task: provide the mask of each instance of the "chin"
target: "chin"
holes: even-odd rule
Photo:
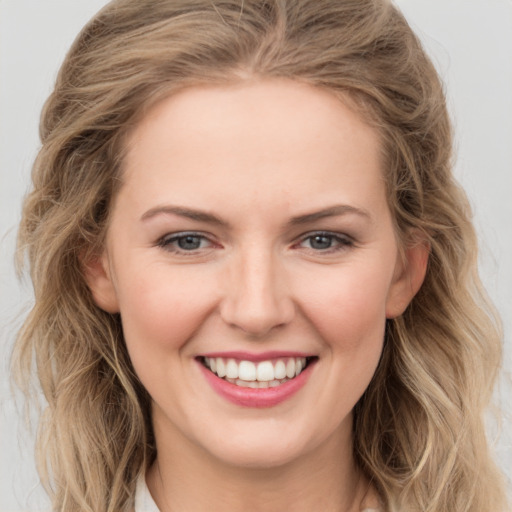
[[[325,433],[316,431],[310,432],[299,429],[297,423],[290,425],[284,425],[275,418],[267,418],[266,421],[258,421],[254,426],[243,425],[243,421],[238,422],[239,428],[222,429],[217,435],[203,440],[208,442],[203,444],[203,448],[216,460],[228,466],[241,468],[262,469],[267,469],[283,467],[293,463],[316,449],[322,444]],[[230,432],[226,436],[224,432]]]
[[[258,470],[276,469],[287,466],[304,454],[303,450],[294,446],[271,446],[267,443],[257,444],[253,443],[240,443],[235,446],[231,446],[222,452],[213,454],[225,465],[237,468],[242,468]]]

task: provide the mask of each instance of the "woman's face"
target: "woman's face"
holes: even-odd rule
[[[122,184],[114,206],[104,254],[89,270],[89,282],[97,303],[107,311],[120,312],[126,343],[135,370],[153,400],[153,421],[158,444],[170,446],[177,443],[229,464],[265,467],[287,463],[320,447],[350,443],[351,411],[371,380],[381,354],[386,319],[401,314],[420,285],[426,260],[424,248],[407,250],[405,263],[400,257],[387,203],[377,133],[329,92],[281,79],[233,85],[190,88],[161,102],[149,112],[130,137]]]

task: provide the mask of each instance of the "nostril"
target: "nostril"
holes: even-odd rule
[[[276,268],[276,263],[269,257],[269,253],[266,249],[264,253],[250,254],[243,254],[238,262],[233,264],[231,277],[224,284],[223,296],[220,305],[221,317],[225,323],[242,331],[247,335],[254,337],[260,337],[264,336],[274,329],[288,324],[294,316],[295,312],[294,304],[284,280],[285,275]]]

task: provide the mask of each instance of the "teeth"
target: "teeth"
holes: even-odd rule
[[[268,382],[274,380],[274,369],[273,365],[271,361],[265,361],[258,363],[257,370],[257,381],[263,381]]]
[[[296,361],[296,365],[295,376],[299,375],[301,372],[303,368],[302,364],[302,360],[299,358],[297,358]]]
[[[294,359],[289,359],[286,365],[286,376],[291,379],[295,376],[296,367]],[[220,378],[221,375],[217,372]]]
[[[229,359],[226,366],[226,377],[232,379],[237,379],[239,375],[238,368],[238,366],[235,360],[231,359]]]
[[[269,360],[256,363],[246,360],[238,361],[234,359],[214,358],[210,358],[204,357],[205,366],[209,368],[212,372],[230,382],[242,387],[261,388],[275,387],[297,376],[302,372],[306,365],[306,358],[285,358],[272,361]]]
[[[257,372],[256,367],[254,363],[250,361],[241,361],[238,367],[238,375],[239,379],[246,381],[255,381]]]
[[[214,370],[210,365],[210,367],[215,374],[216,372],[218,376],[222,378],[226,376],[226,371],[225,364],[222,358],[217,358],[215,361],[216,370]]]
[[[274,375],[275,379],[284,379],[286,376],[286,368],[285,364],[282,360],[278,360],[275,365],[274,368]]]
[[[225,379],[234,384],[241,387],[260,388],[276,387],[289,380],[285,378],[281,380],[273,380],[269,382],[247,381],[239,379],[235,380],[231,379]]]

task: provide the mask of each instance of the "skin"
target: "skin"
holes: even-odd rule
[[[352,461],[352,409],[372,379],[381,354],[386,319],[400,315],[420,287],[425,271],[428,250],[420,243],[406,249],[401,259],[385,192],[377,133],[331,93],[292,81],[270,80],[219,86],[189,88],[155,105],[130,136],[120,192],[116,198],[104,253],[88,266],[88,281],[98,306],[121,314],[127,347],[137,374],[153,399],[153,420],[159,457],[147,475],[148,486],[161,510],[347,511],[358,510],[369,486]],[[319,357],[305,386],[283,403],[266,409],[242,407],[222,399],[207,383],[195,357],[213,350],[258,353],[274,350],[300,351]],[[197,250],[180,250],[178,235],[191,231],[200,236]],[[189,217],[175,207],[214,215],[217,220]],[[325,232],[321,247],[313,235]],[[303,217],[323,210],[325,216]]]

